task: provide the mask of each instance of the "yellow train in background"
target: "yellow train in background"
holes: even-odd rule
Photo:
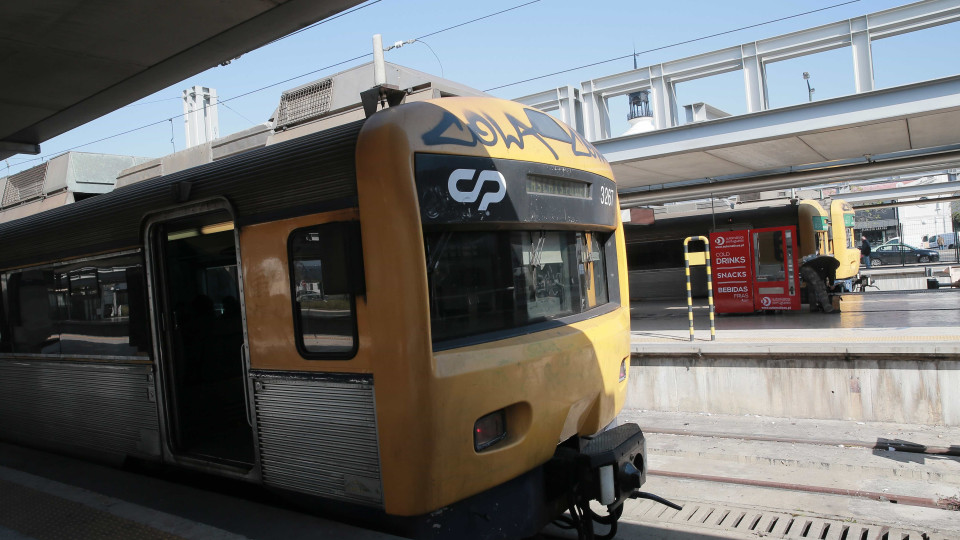
[[[598,499],[616,519],[626,497],[639,496],[646,469],[644,438],[636,424],[608,427],[624,404],[630,357],[626,259],[615,184],[607,161],[575,131],[538,111],[490,98],[448,98],[391,107],[362,120],[133,185],[58,209],[0,225],[0,437],[8,441],[117,461],[134,458],[257,483],[296,497],[336,502],[338,508],[384,517],[383,529],[419,537],[527,537],[568,509],[567,523],[588,531],[596,518],[588,503]]]

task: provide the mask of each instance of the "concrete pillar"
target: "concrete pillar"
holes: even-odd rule
[[[672,83],[663,76],[663,70],[662,65],[650,66],[650,76],[652,95],[654,121],[657,129],[663,129],[676,126],[678,124],[677,119],[677,108],[675,90]]]
[[[584,93],[581,95],[585,109],[584,114],[584,128],[587,139],[592,142],[609,138],[611,127],[605,99],[593,90],[591,80],[589,90],[585,89]]]
[[[759,112],[768,108],[766,97],[766,79],[761,58],[758,56],[756,43],[749,43],[741,46],[742,61],[747,109],[748,113]]]
[[[578,90],[572,86],[568,86],[563,88],[558,88],[558,101],[562,120],[582,135],[584,134],[583,117],[583,110]]]
[[[219,130],[217,96],[216,89],[199,86],[195,86],[182,91],[182,97],[184,117],[186,148],[190,148],[219,138]]]
[[[867,17],[863,16],[850,20],[851,46],[853,57],[856,93],[862,93],[874,90],[874,82],[871,45]]]

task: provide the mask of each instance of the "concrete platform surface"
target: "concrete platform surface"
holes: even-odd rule
[[[87,539],[188,539],[205,540],[349,538],[363,540],[387,539],[395,537],[298,512],[247,498],[238,497],[49,453],[0,443],[0,539],[9,540],[78,538]]]
[[[690,342],[687,304],[681,301],[665,301],[633,302],[631,306],[632,351],[636,354],[775,354],[794,353],[817,354],[899,354],[960,355],[960,288],[913,292],[878,292],[844,294],[840,313],[811,313],[806,310],[793,312],[748,314],[742,315],[720,314],[715,317],[716,341],[710,340],[709,311],[705,299],[695,299],[695,340]]]

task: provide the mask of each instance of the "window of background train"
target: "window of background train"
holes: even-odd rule
[[[108,356],[148,356],[150,347],[142,262],[137,254],[103,258],[52,267],[28,269],[8,274],[5,281],[7,324],[10,334],[6,340],[7,351],[21,353]]]
[[[357,331],[355,309],[355,293],[359,291],[358,280],[362,280],[362,270],[356,255],[359,251],[359,232],[355,224],[340,222],[299,229],[290,234],[288,247],[290,259],[291,291],[298,348],[303,356],[309,358],[350,358],[355,354],[357,346]]]

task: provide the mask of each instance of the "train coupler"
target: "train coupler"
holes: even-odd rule
[[[679,510],[683,508],[658,496],[638,490],[646,480],[646,443],[643,433],[636,424],[628,423],[603,432],[595,436],[580,439],[579,450],[575,459],[577,486],[569,510],[569,515],[555,522],[558,526],[577,530],[581,539],[611,539],[616,535],[619,519],[623,512],[623,503],[629,498],[643,498],[653,500]],[[599,515],[591,509],[590,501],[596,501],[607,507],[607,515]],[[606,526],[606,534],[594,534],[595,525]]]
[[[619,507],[636,490],[640,488],[645,481],[646,467],[646,441],[641,429],[636,424],[627,423],[605,431],[593,437],[581,438],[578,465],[580,492],[580,497],[589,500],[595,500],[608,507]]]

